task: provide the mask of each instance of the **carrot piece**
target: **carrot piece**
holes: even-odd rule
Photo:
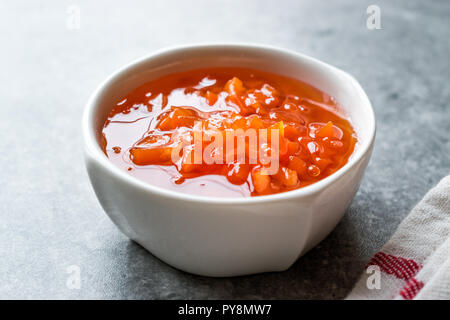
[[[218,95],[215,93],[208,90],[205,95],[205,97],[207,101],[210,106],[214,105],[217,101],[218,99]]]
[[[315,134],[316,137],[324,138],[325,137],[334,137],[333,123],[330,120],[329,122],[318,130],[317,131]]]
[[[192,110],[181,108],[176,108],[172,113],[171,117],[172,117],[174,121],[175,127],[182,127],[180,126],[188,127],[192,127],[196,119],[196,112]]]
[[[265,172],[264,168],[257,166],[252,171],[251,175],[254,188],[257,193],[262,193],[266,191],[269,188],[271,179],[269,175]]]
[[[274,176],[275,179],[281,182],[284,186],[289,187],[297,186],[298,180],[297,172],[291,169],[285,167],[281,167],[278,172]]]
[[[158,126],[161,130],[166,131],[168,131],[172,129],[173,127],[172,117],[166,116],[159,121]]]
[[[255,91],[255,96],[257,97],[261,104],[271,107],[278,107],[280,102],[278,97],[279,95],[277,90],[271,86],[267,84],[264,84],[257,94]]]
[[[315,159],[314,157],[314,162],[317,166],[322,171],[328,166],[334,162],[330,160],[330,159],[318,157],[316,157]]]
[[[279,148],[278,152],[279,160],[282,159],[286,159],[286,158],[289,154],[289,148],[288,146],[289,140],[285,139],[281,137],[280,136],[279,143]]]
[[[287,144],[287,152],[289,155],[293,155],[297,153],[299,151],[300,147],[298,143],[296,142],[288,141]]]
[[[250,172],[250,168],[248,164],[244,164],[238,163],[234,162],[236,163],[232,163],[227,166],[228,171],[227,174],[227,180],[232,183],[238,185],[245,183],[248,179],[249,174]]]
[[[293,187],[297,185],[298,181],[298,176],[296,172],[296,171],[293,170],[288,168],[284,168],[285,170],[285,178],[284,182],[285,186],[289,187]]]
[[[307,166],[306,162],[298,157],[294,156],[290,156],[289,159],[288,168],[289,168],[296,171],[299,176],[301,176],[307,173]]]
[[[260,117],[256,115],[253,115],[248,118],[249,126],[250,127],[254,129],[259,129],[263,127],[263,123]]]
[[[192,110],[180,107],[175,107],[169,112],[164,114],[160,120],[158,124],[158,128],[164,131],[174,130],[179,127],[192,127],[195,122],[199,118],[197,113]]]
[[[224,90],[230,94],[231,95],[240,95],[244,93],[245,92],[245,88],[242,81],[238,78],[236,77],[234,77],[228,81],[225,85]]]
[[[137,165],[147,165],[160,163],[168,161],[171,159],[172,148],[164,147],[158,147],[154,148],[132,148],[130,151],[131,156],[131,160]]]
[[[268,84],[264,84],[261,89],[261,92],[267,97],[273,97],[278,94],[277,90],[273,87]]]
[[[280,121],[272,125],[268,128],[269,130],[268,135],[271,136],[271,131],[274,130],[278,130],[278,133],[279,137],[284,137],[284,125],[283,121]]]
[[[286,125],[284,129],[284,136],[290,140],[294,141],[295,140],[299,137],[303,135],[306,130],[303,130],[298,127],[295,127],[290,125]]]
[[[245,118],[237,117],[236,120],[234,120],[231,127],[233,128],[231,129],[245,129],[246,127],[247,122]]]

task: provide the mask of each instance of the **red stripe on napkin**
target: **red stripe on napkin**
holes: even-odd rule
[[[424,286],[424,282],[416,280],[415,278],[411,278],[405,286],[400,292],[400,295],[406,300],[412,300]]]
[[[421,265],[414,261],[414,260],[383,253],[384,252],[377,252],[374,256],[369,262],[366,267],[366,268],[371,265],[376,265],[380,267],[381,271],[393,275],[399,279],[408,280],[414,277],[417,273],[422,267]]]

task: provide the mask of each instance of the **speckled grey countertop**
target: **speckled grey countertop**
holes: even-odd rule
[[[390,236],[415,203],[450,170],[450,1],[375,1],[381,10],[381,30],[368,30],[366,26],[366,9],[373,1],[166,1],[125,1],[120,5],[105,1],[45,1],[2,2],[1,37],[0,112],[0,298],[113,298],[118,299],[173,298],[275,298],[301,299],[344,298],[354,284],[368,259]],[[299,51],[333,64],[353,74],[366,90],[374,106],[378,123],[378,132],[373,156],[359,191],[343,220],[328,238],[302,258],[286,272],[225,279],[204,278],[183,273],[166,265],[121,234],[103,212],[90,186],[83,162],[80,123],[83,107],[90,93],[110,72],[132,60],[168,45],[208,41],[247,41],[271,44]],[[80,267],[81,288],[67,288],[68,268],[71,264]],[[69,18],[80,9],[80,28]]]

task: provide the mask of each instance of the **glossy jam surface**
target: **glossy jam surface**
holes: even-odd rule
[[[326,94],[301,81],[261,71],[239,68],[212,68],[173,74],[147,83],[131,92],[112,108],[103,128],[103,150],[111,161],[121,169],[150,184],[184,193],[220,197],[241,197],[273,194],[304,187],[325,178],[345,165],[353,151],[357,140],[353,129],[334,100]]]

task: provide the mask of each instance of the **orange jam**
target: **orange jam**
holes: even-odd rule
[[[325,178],[345,165],[353,151],[357,140],[353,128],[336,103],[330,96],[301,81],[274,74],[243,68],[209,68],[173,74],[151,81],[132,91],[113,107],[103,128],[103,150],[115,165],[134,176],[153,185],[185,193],[210,196],[226,197],[266,195],[288,191],[306,186]]]

